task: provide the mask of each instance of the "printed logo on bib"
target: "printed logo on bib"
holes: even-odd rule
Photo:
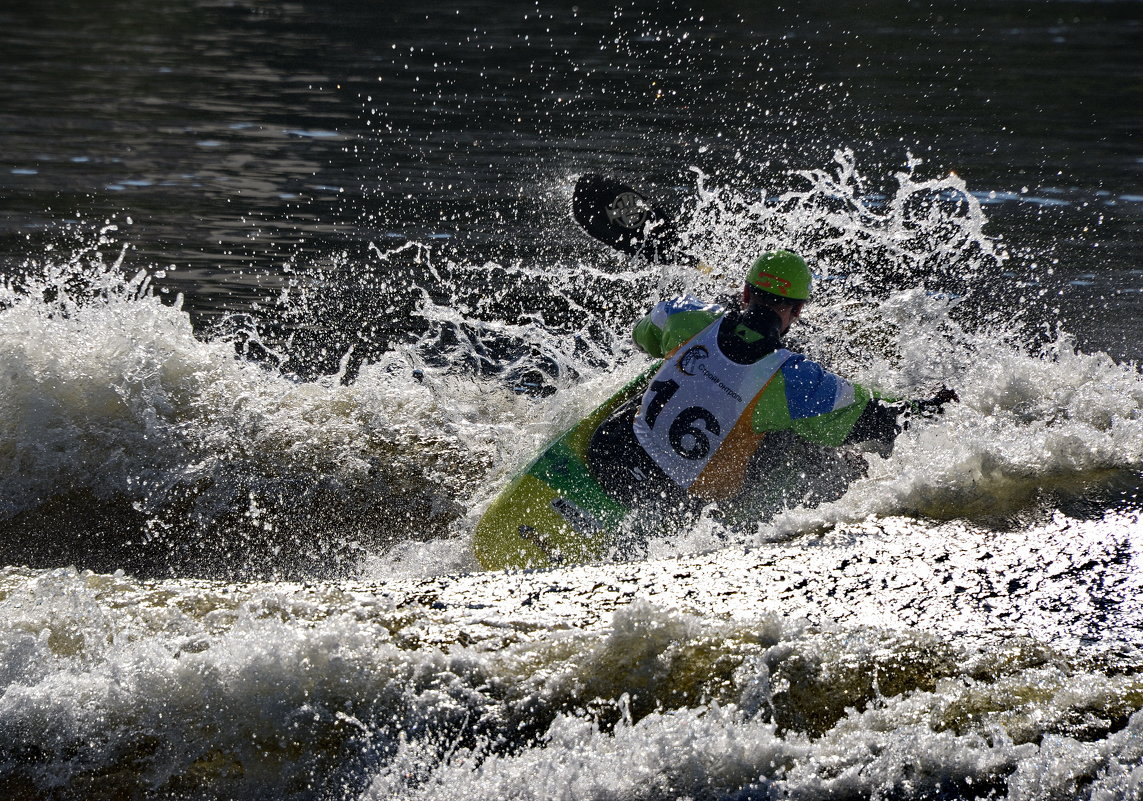
[[[682,354],[677,361],[677,366],[680,371],[688,376],[694,376],[699,368],[699,363],[709,357],[709,352],[707,348],[701,345],[698,345],[689,349]]]

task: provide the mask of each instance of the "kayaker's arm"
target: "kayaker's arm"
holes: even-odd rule
[[[704,303],[690,295],[658,303],[646,316],[636,323],[633,330],[633,340],[638,349],[655,358],[663,358],[712,323],[723,311],[721,306]]]
[[[939,412],[943,405],[957,399],[955,391],[943,388],[931,399],[911,402],[900,402],[880,396],[867,388],[847,382],[804,357],[793,357],[775,378],[756,407],[753,423],[756,432],[790,430],[809,442],[832,447],[867,441],[876,441],[887,447],[908,424],[908,416],[915,414],[930,416]]]

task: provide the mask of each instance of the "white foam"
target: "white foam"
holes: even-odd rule
[[[1139,677],[1128,662],[1084,660],[1026,638],[945,637],[939,631],[893,630],[855,624],[812,626],[788,616],[706,614],[698,603],[689,613],[635,599],[595,622],[554,614],[559,592],[581,605],[612,584],[679,574],[670,590],[682,598],[707,590],[728,604],[712,558],[641,577],[639,568],[610,566],[551,574],[507,574],[387,583],[384,587],[337,584],[225,584],[187,581],[137,582],[125,576],[6,569],[0,578],[0,771],[42,788],[71,788],[108,773],[145,793],[191,785],[200,796],[419,798],[632,798],[749,796],[808,797],[1005,793],[1017,798],[1133,791],[1140,777]],[[494,605],[510,594],[540,600],[503,616]]]

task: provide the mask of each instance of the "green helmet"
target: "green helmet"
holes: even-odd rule
[[[756,289],[794,300],[805,300],[809,298],[812,279],[810,271],[804,259],[795,253],[784,250],[777,250],[762,254],[753,262],[746,276],[746,282]]]

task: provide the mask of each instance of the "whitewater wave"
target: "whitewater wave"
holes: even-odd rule
[[[717,298],[735,291],[738,265],[757,247],[798,246],[822,274],[799,335],[804,351],[855,381],[897,397],[925,397],[942,382],[957,387],[961,400],[936,421],[915,421],[889,456],[858,450],[865,477],[842,483],[829,499],[780,498],[750,525],[726,525],[717,509],[637,552],[615,553],[617,559],[660,556],[803,535],[840,523],[893,515],[984,521],[1003,527],[1042,521],[1081,496],[1097,496],[1092,514],[1135,506],[1143,455],[1143,387],[1136,366],[1076,351],[1066,333],[1035,334],[1037,283],[985,232],[985,211],[959,178],[923,179],[912,161],[889,194],[872,190],[849,153],[838,153],[836,170],[798,173],[806,188],[767,198],[711,186],[705,175],[684,215],[683,246],[712,267],[707,273],[675,265],[634,265],[594,249],[581,262],[494,264],[448,259],[417,243],[339,256],[324,268],[293,269],[274,308],[235,316],[209,330],[196,330],[178,301],[152,291],[162,272],[128,275],[120,232],[103,228],[92,243],[47,253],[0,287],[0,504],[8,563],[57,564],[63,559],[109,571],[121,567],[143,574],[308,575],[451,572],[473,568],[466,538],[479,514],[509,477],[543,446],[646,365],[629,344],[628,325],[656,300],[684,291]],[[333,351],[335,371],[303,380],[303,355],[315,352],[315,330],[405,308],[406,333],[387,331],[385,343]],[[562,186],[552,202],[567,204]]]
[[[991,532],[954,526],[936,534],[899,520],[897,530],[849,529],[818,545],[774,546],[627,565],[362,583],[220,583],[184,580],[141,582],[126,576],[8,568],[0,574],[0,735],[0,774],[30,798],[92,785],[124,795],[190,792],[245,797],[477,798],[882,797],[951,794],[961,797],[1096,797],[1137,791],[1141,758],[1138,551],[1138,518],[1112,525],[1060,520],[1042,531],[998,541]]]

